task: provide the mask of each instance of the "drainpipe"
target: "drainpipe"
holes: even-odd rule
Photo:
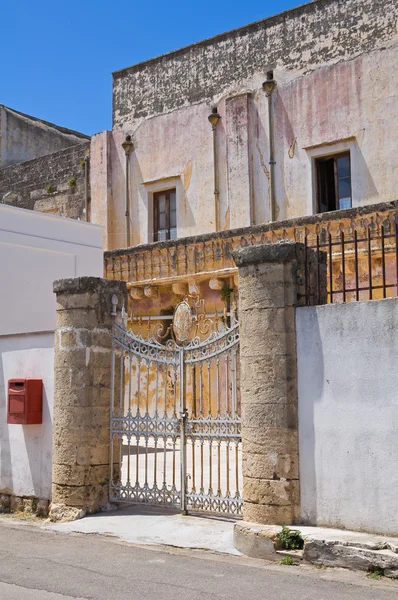
[[[89,220],[89,166],[89,157],[87,154],[84,159],[84,164],[85,186],[85,210],[86,222],[90,221]]]
[[[215,213],[216,231],[219,231],[221,229],[220,222],[220,204],[219,193],[218,170],[217,141],[216,132],[217,125],[221,118],[217,111],[217,107],[214,107],[211,114],[209,115],[208,119],[212,126],[213,140],[213,158],[214,180],[214,191],[215,209]]]
[[[131,247],[130,232],[130,211],[129,209],[130,205],[129,190],[130,168],[130,156],[133,149],[133,143],[131,140],[131,136],[127,135],[122,145],[125,152],[126,161],[125,164],[125,207],[126,229],[126,247]]]
[[[277,86],[277,82],[273,79],[273,71],[269,71],[267,74],[267,79],[263,84],[263,88],[266,94],[268,101],[269,136],[269,163],[270,167],[269,171],[270,175],[270,185],[271,217],[271,221],[276,221],[276,209],[275,186],[275,167],[274,144],[274,119],[273,100],[272,96]]]

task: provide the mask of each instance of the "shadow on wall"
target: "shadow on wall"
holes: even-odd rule
[[[301,499],[301,523],[306,524],[316,524],[318,515],[317,498],[317,484],[315,448],[316,433],[315,428],[315,405],[322,400],[324,386],[328,384],[324,379],[324,363],[323,346],[320,333],[316,307],[301,307],[296,309],[297,353],[299,413],[299,457],[300,483],[305,476],[305,488],[302,484],[300,489]],[[311,350],[310,355],[316,357],[315,361],[307,360],[309,346]],[[300,391],[305,389],[305,395]],[[307,384],[311,380],[311,387]]]
[[[49,499],[49,495],[45,494],[46,488],[50,493],[51,485],[52,453],[51,449],[52,443],[52,412],[49,407],[47,387],[43,381],[43,419],[41,425],[21,425],[24,439],[29,468],[29,472],[32,483],[33,495],[39,498]]]
[[[258,104],[251,102],[251,121],[252,133],[250,141],[250,147],[252,159],[252,194],[254,194],[254,220],[256,225],[266,223],[270,221],[271,217],[270,183],[269,156],[269,139],[268,132],[264,127],[263,121],[260,117]]]
[[[352,173],[352,188],[357,190],[358,205],[369,203],[377,202],[379,194],[359,144],[362,140],[355,140],[352,149],[352,158],[351,156],[352,165],[351,169]]]

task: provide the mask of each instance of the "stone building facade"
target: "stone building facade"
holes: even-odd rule
[[[256,225],[341,209],[395,200],[398,168],[396,153],[398,102],[397,81],[390,75],[397,60],[397,4],[392,0],[383,3],[367,0],[318,0],[286,12],[117,72],[113,76],[113,129],[93,136],[91,144],[93,218],[106,226],[105,248],[112,249],[177,237],[182,237]],[[131,136],[127,165],[123,146],[126,136]],[[127,242],[126,206],[131,236]],[[128,200],[126,205],[126,171],[128,167]]]
[[[396,200],[398,165],[396,153],[397,139],[398,92],[396,78],[391,77],[397,58],[397,6],[394,0],[376,2],[369,0],[319,0],[113,73],[113,128],[91,137],[89,182],[85,181],[85,199],[77,190],[82,173],[77,164],[69,164],[65,182],[63,147],[79,144],[83,152],[70,150],[79,163],[89,151],[83,147],[86,137],[1,107],[1,166],[46,155],[18,171],[0,169],[0,193],[6,194],[18,186],[12,204],[82,218],[86,199],[91,195],[90,220],[104,226],[104,248],[108,250],[262,224]],[[69,179],[76,179],[76,189],[62,190]],[[52,172],[59,161],[60,177]],[[29,189],[27,200],[26,190],[20,191],[23,181]],[[14,154],[16,139],[19,143],[18,156]],[[58,201],[54,189],[63,196]]]

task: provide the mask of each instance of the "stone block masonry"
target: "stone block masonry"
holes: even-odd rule
[[[95,512],[108,503],[108,489],[110,470],[109,460],[111,364],[113,316],[111,316],[113,294],[118,297],[118,309],[127,304],[126,283],[106,280],[100,278],[82,277],[82,278],[59,280],[54,283],[54,291],[57,295],[57,327],[55,335],[53,451],[52,498],[50,516],[53,520],[83,516],[87,512]]]
[[[303,302],[304,262],[304,245],[297,243],[282,243],[274,245],[253,246],[240,249],[233,254],[239,270],[239,302],[243,461],[243,514],[245,521],[274,524],[291,524],[298,521],[300,512],[298,433],[298,404],[295,308]],[[322,267],[322,290],[326,285],[326,271]],[[316,271],[316,264],[312,259],[310,268]]]
[[[45,499],[41,499],[34,496],[17,496],[10,493],[1,492],[0,495],[0,513],[19,513],[23,512],[32,515],[43,518],[48,516],[49,508],[49,500]]]
[[[85,170],[81,163],[89,153],[90,142],[87,141],[60,151],[31,160],[1,168],[0,169],[0,199],[9,192],[17,193],[17,197],[8,203],[17,207],[56,214],[66,217],[85,220]]]

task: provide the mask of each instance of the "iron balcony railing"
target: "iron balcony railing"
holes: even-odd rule
[[[324,288],[326,284],[327,303],[344,303],[348,302],[381,299],[398,296],[398,214],[392,213],[384,220],[365,221],[358,227],[341,228],[333,234],[325,229],[311,236],[305,235],[305,278],[306,304],[322,304],[325,300],[325,292]],[[316,286],[310,285],[309,274],[310,249],[315,252],[318,271],[316,275]],[[322,280],[321,269],[323,252],[326,256],[327,270],[327,280]],[[314,303],[314,293],[316,298]]]

